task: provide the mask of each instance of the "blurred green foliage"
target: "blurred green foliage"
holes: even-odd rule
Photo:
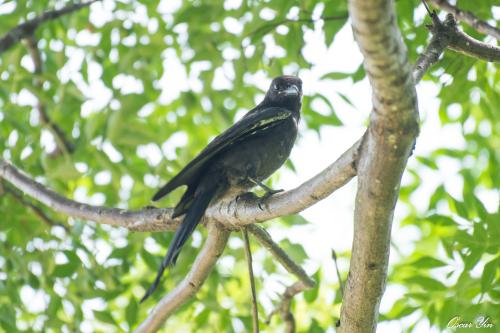
[[[269,78],[285,73],[293,74],[312,67],[303,54],[305,32],[317,28],[323,31],[325,45],[330,47],[338,31],[347,24],[347,1],[251,1],[122,1],[99,3],[41,26],[35,33],[43,60],[43,73],[34,76],[26,44],[20,43],[0,56],[0,151],[2,156],[62,195],[103,205],[136,209],[146,206],[161,181],[169,179],[213,137],[229,126],[240,112],[253,106],[266,87],[254,85],[254,77]],[[398,227],[418,230],[412,253],[398,255],[398,261],[390,267],[389,285],[400,285],[406,292],[380,320],[395,321],[412,315],[414,319],[405,329],[409,332],[425,319],[441,330],[457,313],[469,321],[481,313],[499,319],[500,213],[486,210],[482,194],[500,189],[500,73],[494,66],[448,52],[425,78],[440,86],[440,126],[460,126],[466,143],[462,149],[439,149],[426,156],[417,156],[409,171],[412,182],[401,188],[401,199],[409,212]],[[0,330],[8,332],[116,332],[133,330],[146,316],[152,305],[187,274],[191,261],[181,259],[174,272],[167,274],[152,302],[139,306],[138,300],[156,272],[171,236],[167,233],[135,233],[68,218],[42,207],[50,220],[67,227],[47,225],[28,206],[5,189],[0,194]],[[249,284],[239,235],[233,235],[221,261],[195,299],[184,306],[168,323],[179,332],[236,332],[251,331]],[[297,297],[293,304],[300,332],[331,332],[339,315],[341,300],[338,286],[323,281],[320,269],[314,275],[319,287]],[[415,61],[429,38],[419,0],[396,1],[398,19],[411,61]],[[27,0],[1,2],[0,34],[48,9],[71,3],[67,1]],[[316,93],[304,97],[304,118],[308,129],[319,132],[324,126],[341,126],[336,107],[326,96]],[[434,194],[423,198],[419,190],[421,170],[439,175],[441,161],[451,159],[461,166],[458,176],[463,189],[461,197],[452,197],[444,183],[435,183]],[[277,302],[279,298],[264,281],[293,281],[264,250],[254,246],[255,256],[262,266],[257,284],[264,302]],[[60,151],[54,145],[46,125],[41,125],[35,105],[39,100],[46,108],[48,114],[75,148],[71,154]],[[458,1],[458,5],[486,19],[491,19],[494,0],[476,2]],[[366,77],[362,65],[353,73],[330,72],[321,77],[324,81],[351,78],[355,83]],[[299,262],[308,258],[302,246],[285,240],[281,244]],[[201,227],[182,255],[193,259],[205,231]],[[277,227],[288,228],[309,222],[301,216],[282,218]],[[329,112],[314,110],[315,98],[327,104]],[[268,329],[270,333],[282,329],[280,320],[275,317]],[[173,205],[181,192],[176,192],[161,204]],[[417,208],[414,202],[428,201],[426,209]],[[485,38],[464,26],[466,32],[479,39]],[[349,105],[353,96],[339,95]]]

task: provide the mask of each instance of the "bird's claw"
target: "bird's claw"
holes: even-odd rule
[[[262,208],[262,206],[265,202],[269,198],[273,195],[285,191],[282,189],[275,190],[273,189],[269,189],[263,196],[259,198],[258,202],[258,206],[261,210],[261,211],[265,210]]]
[[[275,194],[282,192],[284,192],[284,189],[277,189],[279,190],[270,189],[269,192],[268,190],[264,196],[265,197],[269,197]]]
[[[241,200],[255,200],[260,198],[254,193],[252,192],[246,192],[241,194],[240,194],[236,196],[236,202],[240,201]]]

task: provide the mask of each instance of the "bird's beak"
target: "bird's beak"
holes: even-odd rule
[[[283,90],[283,93],[287,96],[293,95],[296,96],[300,95],[300,90],[297,86],[293,84],[294,85],[290,85],[287,89]]]

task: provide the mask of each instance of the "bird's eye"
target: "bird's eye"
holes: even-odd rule
[[[279,90],[279,87],[277,83],[276,82],[273,86],[274,91],[275,90]]]

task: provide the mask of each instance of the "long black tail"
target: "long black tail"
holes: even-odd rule
[[[175,264],[181,249],[198,224],[210,202],[216,194],[219,185],[214,179],[210,179],[207,181],[201,183],[194,194],[193,200],[186,213],[184,220],[176,232],[173,239],[170,244],[166,255],[156,276],[155,280],[144,296],[140,301],[141,303],[145,300],[155,291],[166,268]]]

